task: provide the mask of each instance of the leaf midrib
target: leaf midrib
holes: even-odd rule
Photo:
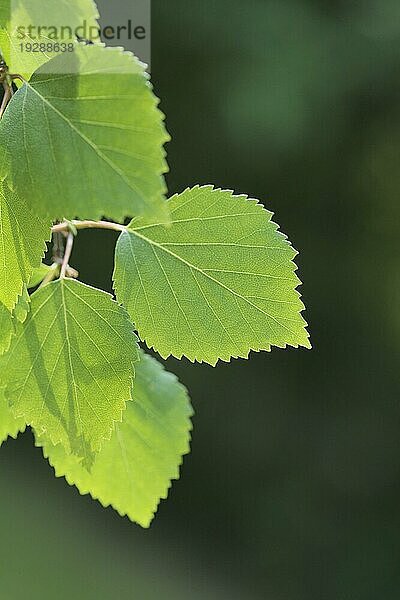
[[[72,381],[74,394],[74,399],[77,411],[77,415],[82,429],[82,435],[84,431],[83,421],[81,417],[79,404],[76,387],[77,385],[75,378],[72,361],[71,347],[69,337],[68,325],[67,318],[67,311],[64,290],[64,282],[60,280],[62,309],[63,315],[65,332],[67,349],[68,359]]]
[[[158,248],[171,256],[175,259],[186,265],[189,269],[193,269],[198,272],[236,297],[244,301],[255,309],[269,318],[288,331],[292,335],[296,334],[284,324],[245,297],[213,277],[208,273],[199,267],[198,267],[167,248],[161,244],[141,234],[136,230],[134,228],[127,230],[120,235],[126,233],[129,235],[134,235],[141,239],[150,245]]]

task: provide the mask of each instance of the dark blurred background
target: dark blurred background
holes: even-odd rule
[[[213,183],[262,199],[300,252],[298,263],[314,350],[276,350],[212,368],[169,359],[168,365],[190,389],[196,412],[192,451],[167,502],[163,502],[150,531],[144,531],[56,479],[33,445],[30,432],[6,443],[0,452],[0,598],[5,600],[38,599],[207,600],[398,600],[400,585],[400,384],[399,380],[400,310],[399,228],[400,220],[400,3],[396,0],[333,1],[201,0],[153,0],[153,81],[173,139],[168,146],[170,169],[168,183],[171,194],[195,183]],[[114,237],[109,233],[81,232],[73,258],[83,281],[110,289]]]

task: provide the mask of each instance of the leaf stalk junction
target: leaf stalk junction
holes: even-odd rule
[[[71,267],[69,263],[73,248],[74,239],[80,229],[96,229],[111,230],[119,232],[125,231],[126,227],[117,223],[104,221],[83,220],[85,221],[73,220],[71,221],[65,221],[54,225],[51,230],[54,237],[53,248],[53,262],[51,270],[43,281],[40,287],[43,287],[58,277],[62,279],[68,277],[76,279],[79,275],[78,271]],[[61,243],[63,238],[65,238],[65,244]]]

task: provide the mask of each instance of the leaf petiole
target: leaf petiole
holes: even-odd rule
[[[57,224],[52,227],[52,233],[67,233],[71,231],[71,224],[76,230],[83,229],[107,229],[116,231],[120,232],[125,231],[126,227],[120,224],[106,221],[95,221],[87,220],[83,221],[75,220],[70,221],[66,221]]]
[[[66,276],[67,269],[69,265],[69,261],[71,256],[74,240],[74,235],[70,232],[68,235],[66,244],[65,249],[65,251],[61,267],[60,278],[60,279],[64,279]]]

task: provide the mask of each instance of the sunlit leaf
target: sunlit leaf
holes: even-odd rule
[[[120,421],[127,400],[131,399],[131,389],[134,376],[134,363],[137,359],[137,343],[131,325],[124,310],[113,301],[110,295],[73,280],[59,280],[40,289],[32,295],[30,311],[24,324],[19,326],[9,351],[0,359],[0,379],[15,416],[21,417],[40,432],[45,431],[54,444],[61,442],[66,449],[84,458],[85,465],[91,465],[94,453],[100,450],[103,440],[109,439],[115,421]]]
[[[57,476],[65,476],[68,482],[76,485],[82,494],[89,493],[105,506],[111,505],[122,515],[128,515],[130,519],[145,527],[149,526],[161,498],[166,498],[172,479],[177,479],[182,458],[189,450],[192,409],[186,389],[152,357],[141,353],[141,359],[136,368],[136,376],[133,392],[133,401],[127,403],[127,408],[123,416],[123,422],[117,425],[110,442],[106,443],[96,458],[90,473],[80,465],[79,460],[74,456],[68,455],[60,445],[55,446],[49,442],[46,436],[37,436],[37,445],[43,445],[44,453],[55,470]]]
[[[160,220],[167,220],[167,204],[164,199],[165,185],[163,174],[167,169],[163,144],[169,139],[163,124],[163,114],[157,109],[158,100],[154,95],[143,66],[132,54],[122,52],[121,49],[79,45],[73,53],[67,53],[56,58],[35,73],[32,77],[14,96],[0,124],[0,176],[9,173],[14,186],[36,212],[48,214],[52,219],[73,218],[97,219],[105,216],[121,222],[128,216],[144,214],[157,216]]]
[[[12,312],[17,302],[18,297],[23,293],[24,285],[28,283],[33,273],[34,268],[40,265],[45,249],[45,241],[50,240],[50,222],[40,218],[29,209],[25,201],[8,187],[7,181],[0,184],[0,301]]]
[[[83,37],[92,39],[96,41],[98,34],[98,12],[94,0],[70,0],[66,2],[51,0],[2,0],[0,15],[0,50],[12,73],[18,73],[28,80],[34,71],[62,50],[61,43],[68,45],[76,40],[76,33]]]
[[[117,244],[114,280],[118,300],[125,305],[143,340],[165,357],[171,354],[179,358],[184,355],[191,360],[204,361],[213,364],[219,359],[228,360],[232,357],[247,357],[250,350],[270,350],[271,346],[309,346],[308,336],[301,313],[304,307],[296,290],[300,282],[295,273],[296,267],[293,262],[296,252],[271,219],[272,214],[255,201],[243,196],[234,197],[230,191],[213,190],[210,186],[189,190],[172,198],[169,203],[173,227],[166,228],[149,220],[135,219],[126,231],[122,233]]]

